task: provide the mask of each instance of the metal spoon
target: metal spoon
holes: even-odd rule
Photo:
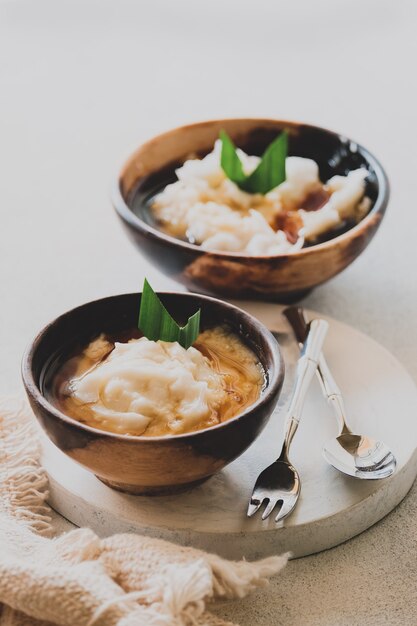
[[[328,463],[345,474],[362,479],[380,479],[388,477],[396,470],[396,459],[388,447],[382,442],[363,435],[354,434],[347,425],[343,400],[341,393],[333,377],[322,353],[320,357],[317,372],[324,394],[331,404],[337,417],[340,428],[340,435],[326,443],[323,449],[323,454]],[[298,342],[302,345],[308,333],[308,325],[302,309],[297,307],[290,307],[282,311],[293,329]]]

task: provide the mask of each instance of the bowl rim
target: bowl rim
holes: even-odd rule
[[[287,259],[310,255],[338,244],[342,241],[348,241],[371,226],[377,214],[384,215],[390,195],[390,187],[387,175],[380,161],[366,148],[361,144],[343,134],[321,126],[302,122],[271,118],[262,118],[252,117],[236,118],[230,117],[186,124],[165,131],[143,142],[128,158],[124,163],[116,180],[112,183],[110,193],[113,207],[121,219],[135,229],[140,231],[149,237],[169,245],[187,250],[193,253],[202,254],[233,260],[239,262],[247,262],[254,259],[262,261],[278,259]],[[253,122],[277,124],[294,128],[302,127],[317,130],[334,136],[341,140],[354,144],[363,154],[374,170],[378,183],[378,195],[369,213],[354,226],[343,233],[329,240],[296,251],[271,255],[246,255],[234,252],[205,250],[199,245],[184,241],[168,234],[148,224],[134,213],[125,200],[122,191],[122,182],[123,174],[130,165],[138,151],[150,147],[159,140],[184,129],[191,130],[213,124],[232,122]]]
[[[55,418],[100,437],[107,437],[121,441],[148,443],[178,441],[200,436],[205,433],[220,429],[234,422],[239,422],[267,403],[280,392],[284,380],[285,370],[285,365],[283,357],[278,341],[267,327],[254,316],[234,305],[217,298],[192,292],[158,291],[159,296],[170,295],[193,299],[194,298],[215,303],[227,309],[238,311],[240,318],[246,319],[252,327],[256,328],[269,345],[273,359],[274,369],[273,376],[268,378],[267,386],[261,393],[258,399],[243,412],[219,424],[195,431],[173,435],[152,436],[128,435],[102,430],[83,423],[62,412],[50,402],[47,399],[36,382],[33,373],[33,364],[34,356],[41,342],[53,326],[69,316],[94,304],[128,296],[138,296],[142,292],[130,292],[112,295],[86,302],[65,312],[46,324],[29,343],[24,352],[21,365],[21,373],[25,390],[30,399]]]

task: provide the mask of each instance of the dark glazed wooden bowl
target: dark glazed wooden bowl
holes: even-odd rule
[[[388,203],[389,189],[387,178],[382,167],[372,154],[356,143],[334,132],[314,126],[293,122],[265,119],[229,119],[212,121],[184,126],[162,134],[142,145],[127,161],[113,190],[113,203],[129,234],[144,255],[164,272],[194,291],[235,298],[289,301],[296,299],[342,271],[365,249],[379,226]],[[290,254],[256,257],[229,253],[204,251],[200,247],[175,238],[161,232],[152,221],[149,210],[143,200],[175,178],[174,169],[193,153],[202,156],[211,151],[221,129],[225,129],[239,147],[251,154],[260,154],[284,127],[290,134],[289,154],[312,158],[319,164],[321,180],[327,180],[335,174],[344,174],[363,165],[370,171],[366,191],[373,203],[370,213],[358,224],[334,238]]]
[[[268,330],[252,316],[235,307],[212,298],[184,293],[164,293],[159,296],[178,322],[183,322],[200,307],[202,314],[202,329],[224,323],[229,325],[257,355],[267,374],[267,381],[259,399],[243,413],[217,426],[188,434],[164,437],[142,437],[114,434],[87,426],[62,413],[48,400],[45,391],[58,366],[72,354],[84,346],[101,332],[117,335],[136,326],[140,294],[117,295],[85,304],[62,315],[45,327],[29,346],[23,358],[22,371],[24,385],[32,407],[40,423],[54,444],[67,455],[95,474],[108,485],[132,493],[169,493],[197,483],[217,472],[245,451],[263,429],[275,406],[283,383],[284,365],[277,342]]]

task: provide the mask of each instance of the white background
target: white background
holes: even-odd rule
[[[124,158],[145,138],[179,124],[222,116],[267,116],[300,120],[331,127],[363,143],[380,158],[392,182],[392,195],[386,219],[371,246],[347,271],[308,297],[306,305],[355,325],[385,345],[417,376],[416,270],[417,201],[416,110],[417,3],[410,0],[305,0],[281,1],[193,0],[114,1],[0,0],[0,391],[20,392],[20,361],[23,348],[40,326],[66,309],[97,296],[140,289],[145,272],[157,288],[176,286],[150,267],[127,240],[110,206],[108,189]],[[271,589],[237,605],[229,605],[222,611],[245,626],[300,626],[411,625],[417,620],[416,561],[417,490],[387,519],[357,539],[321,555],[291,563]]]

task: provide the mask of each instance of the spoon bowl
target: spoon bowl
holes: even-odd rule
[[[381,441],[362,435],[345,432],[326,443],[323,449],[323,454],[328,463],[340,471],[356,478],[362,478],[374,480],[385,478],[393,474],[396,468],[396,459],[386,444]]]

